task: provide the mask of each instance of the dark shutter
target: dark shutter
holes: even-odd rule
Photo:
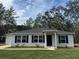
[[[59,43],[61,43],[60,36],[58,36],[59,39]]]
[[[32,44],[33,42],[33,35],[32,37]]]
[[[15,44],[17,41],[17,36],[15,36]]]
[[[45,36],[43,34],[43,44],[45,41]]]
[[[68,43],[68,36],[66,36],[66,43]]]
[[[27,36],[27,44],[28,42],[28,34]]]

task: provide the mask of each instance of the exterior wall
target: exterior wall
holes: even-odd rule
[[[6,40],[6,44],[9,45],[14,46],[18,45],[23,46],[42,46],[47,47],[47,42],[43,43],[32,43],[31,39],[32,41],[32,35],[27,35],[29,36],[28,39],[28,43],[15,43],[15,35],[7,35]],[[61,47],[74,47],[74,40],[73,35],[68,35],[68,44],[65,43],[59,44],[58,35],[56,33],[56,37],[54,34],[50,34],[52,35],[52,47],[56,47],[54,48]],[[21,36],[23,36],[22,34]],[[47,34],[46,33],[46,35],[47,35]],[[46,39],[46,41],[47,41],[47,40]]]
[[[15,41],[14,42],[14,37],[16,36],[13,35],[7,35],[6,38],[6,45],[13,45]]]
[[[68,43],[59,43],[58,36],[57,37],[58,42],[57,45],[59,47],[74,47],[74,39],[73,35],[68,35]]]
[[[74,47],[74,39],[73,35],[68,35],[69,42],[67,46],[70,47]]]
[[[44,46],[44,43],[32,43],[31,39],[32,41],[32,35],[28,35],[28,43],[15,43],[15,35],[8,35],[6,38],[6,43],[7,45],[16,46],[16,45],[23,46]],[[19,35],[22,36],[24,35]]]

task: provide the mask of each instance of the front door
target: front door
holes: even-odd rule
[[[52,35],[47,35],[47,46],[52,46]]]

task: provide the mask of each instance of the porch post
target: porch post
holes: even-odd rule
[[[54,43],[55,46],[53,47],[57,48],[57,36],[55,31],[55,45]]]
[[[39,34],[38,36],[38,45],[39,43]]]
[[[46,41],[47,42],[46,40],[47,36],[46,38],[46,33],[44,33],[45,39],[44,47],[46,48],[47,47],[46,43],[47,45]]]
[[[22,34],[21,36],[21,46],[22,44]]]
[[[28,41],[30,45],[32,41],[32,35],[29,35]]]

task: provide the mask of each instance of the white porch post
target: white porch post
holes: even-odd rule
[[[29,35],[28,42],[30,45],[32,41],[32,35]]]
[[[39,34],[38,36],[38,45],[39,43]]]
[[[55,31],[55,46],[53,47],[57,48],[57,36]]]
[[[46,33],[44,33],[45,39],[45,43],[44,47],[46,48],[47,47],[46,43],[47,44],[46,38],[47,40]]]
[[[22,34],[21,36],[21,46],[22,44]]]

